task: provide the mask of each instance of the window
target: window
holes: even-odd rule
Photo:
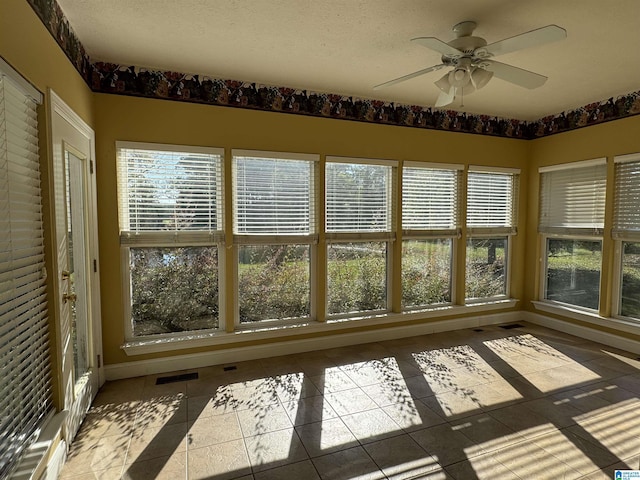
[[[327,269],[327,311],[329,315],[341,315],[356,311],[387,310],[388,282],[388,262],[392,229],[393,168],[396,162],[377,160],[348,159],[336,157],[327,157],[325,181],[326,195]]]
[[[7,478],[37,437],[52,411],[48,321],[46,303],[44,268],[44,251],[38,146],[37,104],[41,102],[41,95],[0,59],[0,368],[2,372],[0,387],[0,409],[2,413],[0,444],[0,478]]]
[[[312,259],[315,255],[316,236],[314,190],[315,167],[318,155],[291,154],[233,150],[234,211],[234,240],[238,245],[238,307],[240,324],[248,324],[258,321],[294,318],[308,318],[312,316],[311,274]]]
[[[507,274],[506,270],[508,254],[508,237],[471,237],[467,239],[466,256],[466,267],[465,286],[467,299],[479,299],[502,296],[506,295],[507,287]]]
[[[443,304],[450,303],[452,298],[452,264],[453,238],[436,238],[408,239],[403,238],[402,247],[402,304],[405,309],[437,304]]]
[[[402,174],[402,222],[403,234],[402,257],[402,304],[405,309],[435,304],[450,303],[452,298],[452,266],[453,242],[459,233],[458,208],[458,195],[461,166],[423,164],[415,162],[405,162]]]
[[[621,316],[640,320],[640,213],[639,209],[640,201],[640,153],[615,157],[615,190],[613,235],[618,245],[620,253],[618,274],[619,278],[619,288],[617,294],[617,304],[614,308],[614,313]]]
[[[467,179],[467,237],[465,295],[468,300],[483,299],[495,297],[508,296],[508,274],[510,237],[516,233],[516,219],[519,178],[519,170],[511,169],[470,166]]]
[[[131,321],[127,326],[127,338],[215,329],[219,327],[219,250],[223,235],[222,161],[223,151],[219,149],[117,142],[120,238],[123,249],[125,284],[129,286],[125,294]]]
[[[588,161],[541,168],[539,231],[543,234],[545,258],[545,263],[543,293],[544,299],[593,310],[597,310],[599,306],[600,275],[602,262],[602,232],[604,225],[604,218],[606,179],[606,159]]]
[[[600,269],[602,260],[601,248],[602,241],[556,238],[547,238],[546,247],[546,263],[547,267],[546,282],[546,299],[591,309],[597,310],[599,305]]]
[[[327,264],[328,274],[328,313],[333,314],[377,310],[385,310],[387,306],[387,264],[388,246],[387,242],[351,242],[345,243],[333,242],[328,244]]]

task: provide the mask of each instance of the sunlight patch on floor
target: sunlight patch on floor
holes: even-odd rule
[[[547,344],[531,335],[527,334],[493,340],[485,341],[484,345],[491,350],[539,391],[546,393],[599,380],[600,375]]]
[[[577,424],[581,427],[581,431],[575,432],[579,435],[592,442],[597,442],[621,459],[626,458],[636,453],[640,448],[640,417],[638,413],[640,409],[640,400],[636,398],[631,398],[605,408],[587,413],[576,418]]]

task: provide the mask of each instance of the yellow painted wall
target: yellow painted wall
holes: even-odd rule
[[[229,158],[231,148],[265,150],[390,159],[515,167],[522,168],[518,231],[512,251],[511,295],[522,300],[517,307],[532,310],[530,301],[538,297],[539,240],[537,233],[539,167],[605,156],[609,157],[609,175],[612,180],[612,156],[640,151],[640,116],[590,127],[532,141],[526,141],[301,116],[92,93],[25,0],[0,0],[0,55],[45,94],[50,87],[97,132],[97,169],[104,349],[106,363],[110,364],[160,356],[156,355],[127,357],[120,348],[124,340],[119,243],[118,238],[115,160],[115,140],[224,147]],[[45,227],[49,224],[49,168],[50,162],[47,99],[40,115],[41,148]],[[607,229],[603,249],[605,267],[603,274],[604,298],[601,314],[610,315],[613,245]],[[463,301],[463,265],[458,265],[457,302]],[[612,203],[609,195],[606,226],[611,226]],[[465,245],[459,241],[457,258],[464,258]],[[51,259],[51,243],[47,237],[47,256]],[[53,304],[50,308],[53,321],[56,311]],[[194,349],[183,353],[189,353],[204,350]]]
[[[103,331],[105,363],[110,364],[148,358],[143,356],[127,357],[120,348],[124,340],[119,242],[118,233],[115,150],[116,140],[221,147],[226,149],[228,163],[231,148],[249,149],[388,159],[500,166],[526,169],[527,141],[345,121],[286,114],[101,94],[96,94],[95,113],[97,137],[97,166],[101,277],[103,314]],[[519,234],[515,239],[513,251],[514,265],[522,265],[525,256],[524,245],[526,202],[521,200]],[[524,275],[523,268],[513,268],[512,295],[516,298],[523,294]],[[525,170],[522,180],[523,200],[527,197],[527,175]],[[463,277],[459,276],[459,297],[463,297]],[[180,351],[180,353],[191,353],[200,350]],[[464,245],[460,242],[460,250],[464,253]]]
[[[50,149],[50,128],[47,90],[51,88],[91,126],[93,122],[93,94],[32,9],[25,0],[0,0],[0,56],[45,95],[44,101],[38,112],[39,128],[39,142],[43,204],[43,216],[45,231],[45,248],[48,272],[54,272],[51,261],[53,250],[51,232],[50,171],[52,159]],[[49,304],[48,309],[52,335],[52,352],[53,372],[58,372],[58,359],[53,348],[56,344],[55,331],[57,306],[52,291],[52,282],[48,281]],[[57,387],[58,377],[54,374],[53,378],[54,388],[54,402],[57,406],[61,404],[62,392]]]
[[[49,86],[80,116],[91,126],[93,121],[92,93],[33,10],[25,0],[1,0],[0,5],[0,55],[44,94]]]
[[[605,226],[603,241],[603,268],[601,280],[601,304],[600,315],[611,316],[614,249],[614,243],[611,238],[611,231],[613,212],[613,186],[614,178],[613,157],[619,155],[640,152],[640,116],[632,117],[559,134],[527,142],[529,150],[529,186],[527,220],[526,256],[525,269],[527,279],[538,279],[540,274],[541,256],[540,236],[536,234],[537,230],[539,203],[539,167],[604,157],[608,158],[607,196]],[[526,281],[522,308],[534,310],[530,300],[538,299],[540,294],[539,281]],[[564,317],[563,320],[572,321]]]

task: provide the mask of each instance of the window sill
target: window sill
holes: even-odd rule
[[[327,332],[346,331],[350,329],[376,325],[390,325],[401,322],[442,317],[469,315],[475,313],[496,311],[509,309],[515,307],[518,299],[501,299],[466,305],[450,305],[420,310],[413,310],[401,313],[390,313],[366,315],[339,319],[331,319],[326,322],[307,321],[303,323],[275,324],[263,323],[250,330],[246,329],[231,333],[223,332],[210,332],[172,337],[138,340],[125,342],[121,347],[128,356],[140,355],[219,345],[232,345],[240,342],[270,339],[287,336]]]
[[[619,318],[609,317],[602,316],[595,312],[591,312],[577,308],[572,308],[571,306],[545,301],[531,301],[536,309],[544,312],[567,317],[576,320],[604,327],[616,329],[622,332],[640,335],[640,323],[635,322]]]

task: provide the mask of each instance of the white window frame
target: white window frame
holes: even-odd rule
[[[120,252],[125,342],[141,343],[167,340],[201,338],[225,331],[226,327],[224,287],[225,283],[224,226],[225,211],[224,192],[225,153],[223,148],[122,141],[116,141],[116,157],[121,149],[131,149],[210,154],[220,156],[220,181],[218,186],[220,202],[218,206],[221,210],[220,219],[222,229],[212,232],[145,232],[137,234],[120,233]],[[216,328],[174,333],[167,333],[139,336],[134,336],[133,321],[131,314],[131,291],[130,248],[146,248],[199,247],[217,247],[218,267],[218,327]],[[124,192],[119,182],[126,181],[118,175],[118,210],[121,211],[121,201],[120,195]],[[121,223],[119,218],[119,227]]]
[[[617,319],[630,322],[637,322],[640,326],[640,318],[638,318],[622,315],[622,305],[623,269],[624,243],[636,243],[640,242],[640,234],[635,232],[629,232],[615,229],[615,224],[612,233],[614,243],[614,253],[613,268],[614,274],[612,286],[612,316]],[[640,162],[640,152],[613,157],[615,169],[619,163]],[[616,177],[614,174],[614,187],[616,191],[614,196],[617,196],[617,191],[618,185],[615,183]],[[615,213],[614,215],[614,224],[615,222]]]
[[[504,174],[512,176],[513,188],[512,194],[513,196],[511,218],[511,226],[497,227],[466,227],[465,252],[468,247],[468,241],[477,238],[499,238],[506,237],[506,245],[507,251],[505,257],[505,294],[488,297],[479,297],[467,298],[465,286],[465,304],[471,305],[476,304],[503,300],[511,298],[511,291],[513,236],[517,235],[517,230],[520,190],[520,178],[521,170],[516,168],[485,166],[470,165],[467,172]],[[465,199],[468,209],[468,175],[467,178],[467,195]],[[468,216],[465,220],[465,225],[467,224]],[[466,254],[465,256],[465,271],[466,269]]]
[[[577,305],[547,299],[548,256],[547,247],[549,239],[558,239],[592,241],[599,241],[601,244],[601,252],[602,260],[604,259],[602,249],[604,244],[603,229],[591,229],[564,227],[540,227],[540,218],[538,224],[540,240],[540,249],[541,255],[540,260],[539,297],[538,301],[564,309],[579,311],[591,315],[598,314],[602,303],[602,281],[603,271],[601,262],[600,276],[598,288],[599,294],[598,309],[592,309]],[[547,172],[585,168],[595,166],[606,165],[606,157],[598,158],[543,167],[538,168],[538,172],[540,176],[540,189],[543,189],[541,174]],[[539,191],[539,201],[541,204],[541,194]],[[540,210],[539,215],[543,215]],[[607,179],[605,175],[605,183]]]
[[[321,155],[314,154],[236,149],[231,149],[231,161],[233,166],[235,157],[249,157],[280,160],[294,160],[312,162],[310,189],[313,196],[310,200],[310,234],[239,234],[235,233],[236,225],[236,206],[235,201],[236,197],[235,172],[232,172],[233,179],[232,183],[233,199],[232,213],[234,226],[233,239],[235,254],[234,259],[235,265],[234,270],[234,331],[247,331],[265,328],[309,323],[317,319],[317,263],[318,225],[318,167]],[[310,250],[309,260],[310,290],[309,294],[310,312],[308,317],[303,317],[268,319],[244,324],[240,322],[239,295],[239,277],[237,267],[239,263],[239,246],[254,246],[255,245],[308,245]]]
[[[450,275],[450,301],[442,303],[407,306],[402,302],[402,310],[406,312],[418,311],[441,308],[443,306],[451,305],[455,302],[456,294],[457,250],[458,242],[461,237],[461,214],[460,214],[462,187],[462,177],[464,170],[464,165],[460,164],[454,164],[408,161],[404,161],[402,167],[402,175],[405,168],[431,170],[447,170],[456,172],[456,196],[454,200],[456,204],[454,215],[455,215],[453,228],[447,229],[434,229],[430,230],[414,229],[402,229],[402,242],[407,241],[434,240],[447,239],[451,240]],[[403,192],[399,192],[398,197],[399,201],[403,202]],[[403,269],[403,258],[401,255],[401,263],[400,268]],[[403,297],[402,286],[401,288],[401,298]],[[404,189],[404,181],[402,185]]]
[[[326,165],[333,163],[369,165],[377,165],[391,167],[391,172],[387,189],[388,222],[389,230],[376,232],[326,232],[325,237],[326,241],[327,275],[324,280],[326,287],[325,309],[328,320],[349,319],[367,316],[385,314],[391,312],[393,271],[393,250],[395,239],[395,204],[398,193],[398,161],[394,160],[353,157],[327,156],[325,160],[325,183],[322,187],[326,190],[327,185],[326,174]],[[328,250],[330,244],[345,243],[364,243],[367,242],[386,242],[386,304],[384,309],[348,312],[333,314],[329,314],[328,275]],[[326,231],[326,225],[327,197],[325,192],[325,222],[322,228]]]

